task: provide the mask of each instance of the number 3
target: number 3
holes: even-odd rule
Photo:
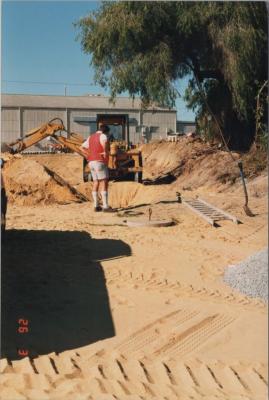
[[[20,356],[27,356],[28,354],[28,350],[22,349],[24,350],[20,349],[19,348],[18,353]]]

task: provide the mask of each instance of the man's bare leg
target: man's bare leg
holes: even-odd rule
[[[98,181],[100,182],[100,191],[107,191],[108,189],[108,180],[106,179]]]
[[[98,196],[99,182],[98,180],[94,180],[93,183],[92,191],[92,195],[94,203],[94,207],[97,211],[98,205]]]
[[[108,203],[108,180],[106,179],[102,180],[100,180],[100,188],[103,204],[103,209],[107,209],[109,208]]]

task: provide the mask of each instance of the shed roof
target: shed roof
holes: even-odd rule
[[[95,95],[75,96],[67,96],[45,95],[8,94],[2,94],[1,99],[1,103],[2,107],[19,107],[42,108],[58,108],[91,109],[107,109],[111,110],[115,109],[120,110],[141,110],[141,99],[133,99],[126,97],[117,97],[115,100],[115,104],[109,102],[110,97],[106,96]],[[176,109],[173,109],[156,106],[148,107],[148,110],[172,111],[176,112]]]

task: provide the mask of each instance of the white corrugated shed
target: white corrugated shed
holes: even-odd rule
[[[45,123],[54,118],[61,118],[68,132],[76,132],[82,134],[85,138],[96,129],[96,119],[98,115],[109,115],[113,114],[124,115],[129,122],[129,137],[131,142],[135,144],[144,140],[148,141],[154,139],[159,139],[165,137],[167,131],[176,131],[176,109],[165,108],[155,105],[146,109],[142,109],[141,104],[141,100],[124,97],[115,98],[115,102],[111,102],[109,97],[97,95],[71,96],[34,95],[12,94],[2,94],[1,99],[2,108],[1,111],[2,120],[1,125],[1,141],[9,143],[20,137],[23,137],[28,131]]]

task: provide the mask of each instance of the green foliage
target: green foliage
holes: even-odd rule
[[[83,51],[92,56],[91,62],[96,72],[95,76],[96,82],[110,89],[112,98],[121,93],[128,91],[131,97],[137,96],[141,97],[145,105],[156,102],[162,105],[174,106],[177,95],[175,84],[177,80],[189,75],[193,76],[185,95],[190,107],[196,110],[199,118],[207,111],[197,85],[197,80],[201,83],[209,105],[219,118],[220,123],[224,128],[229,114],[251,126],[255,120],[255,97],[260,86],[267,78],[267,15],[266,4],[262,2],[207,2],[169,1],[142,2],[138,1],[125,1],[121,2],[103,2],[99,10],[76,22]]]
[[[96,73],[95,77],[97,82],[103,86],[111,89],[112,98],[125,91],[129,92],[131,96],[140,95],[146,104],[153,100],[164,104],[173,105],[177,95],[171,81],[174,65],[171,48],[171,39],[170,35],[163,37],[163,32],[171,19],[172,9],[172,4],[159,2],[153,8],[151,3],[124,2],[112,3],[108,2],[103,4],[99,11],[79,21],[77,25],[80,29],[80,35],[83,51],[92,54],[92,63],[95,68]]]
[[[240,2],[236,3],[229,2],[225,3],[212,3],[212,15],[214,17],[207,27],[214,46],[221,54],[219,67],[231,92],[233,101],[233,106],[236,110],[239,116],[247,120],[253,118],[255,97],[259,86],[263,79],[266,79],[267,73],[267,50],[268,46],[267,42],[268,38],[267,29],[267,14],[265,4],[260,2]]]

